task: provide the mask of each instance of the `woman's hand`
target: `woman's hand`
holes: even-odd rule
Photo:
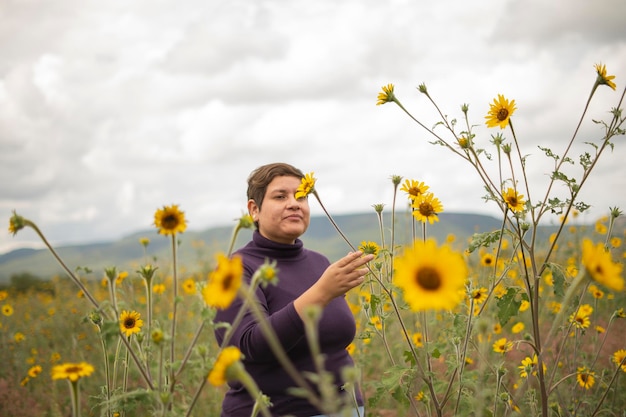
[[[294,305],[300,317],[306,306],[315,305],[326,306],[330,301],[339,296],[343,296],[346,292],[362,283],[368,271],[366,264],[375,257],[371,254],[363,256],[362,252],[359,251],[350,253],[329,266],[315,284],[294,301]]]

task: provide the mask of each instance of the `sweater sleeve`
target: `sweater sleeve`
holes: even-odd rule
[[[256,302],[259,309],[287,353],[304,337],[304,324],[295,309],[293,302],[291,302],[281,309],[270,315],[265,294],[262,289],[258,288],[255,293]],[[266,338],[261,325],[248,307],[240,323],[234,331],[231,340],[227,343],[238,347],[249,362],[267,362],[276,360],[271,347]],[[232,323],[244,303],[238,297],[232,305],[217,316],[217,321],[226,321]],[[218,341],[222,344],[222,337],[218,337]]]

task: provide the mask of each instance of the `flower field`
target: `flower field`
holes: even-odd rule
[[[577,198],[589,175],[613,147],[612,139],[625,133],[621,106],[626,88],[606,121],[593,120],[600,132],[595,142],[585,142],[590,149],[577,156],[569,155],[576,133],[557,150],[540,146],[541,156],[551,163],[545,189],[530,189],[528,178],[529,165],[512,124],[517,103],[498,94],[483,123],[498,131],[488,139],[475,134],[467,105],[461,106],[462,123],[442,115],[424,84],[417,89],[442,116],[434,131],[413,116],[399,100],[393,84],[387,84],[378,95],[377,105],[394,103],[482,181],[487,202],[498,207],[503,215],[501,228],[479,232],[466,241],[451,235],[442,243],[429,237],[429,228],[436,227],[445,205],[429,186],[418,180],[392,175],[393,202],[374,205],[381,233],[359,243],[345,236],[325,208],[313,173],[306,174],[296,196],[316,200],[349,248],[375,255],[364,284],[346,295],[357,322],[357,338],[347,347],[358,367],[346,370],[346,393],[358,383],[365,395],[367,416],[623,416],[626,405],[626,296],[622,264],[626,256],[626,224],[618,207],[607,208],[605,216],[588,225],[579,219],[589,205]],[[3,366],[0,370],[0,416],[218,416],[226,381],[239,379],[257,401],[258,415],[271,416],[271,399],[260,392],[240,362],[241,354],[235,347],[218,346],[213,336],[215,313],[240,296],[255,314],[254,290],[260,285],[280,285],[280,273],[269,259],[248,282],[242,279],[241,260],[231,256],[233,244],[222,252],[202,254],[215,262],[205,271],[178,264],[179,241],[185,238],[186,217],[177,204],[156,209],[154,226],[171,244],[170,258],[157,259],[151,255],[149,238],[137,241],[145,250],[144,262],[125,272],[113,266],[102,271],[70,269],[49,245],[49,249],[68,273],[27,289],[8,287],[0,290],[0,348]],[[287,358],[281,363],[293,376],[299,391],[329,414],[340,416],[354,404],[324,388],[324,370],[317,375],[300,375]],[[617,88],[604,65],[596,64],[596,77],[579,124],[587,119],[587,107],[598,87]],[[15,213],[8,222],[11,234],[30,227],[47,243],[36,223]],[[548,218],[558,218],[558,226],[549,239],[539,239],[538,228]],[[244,214],[234,228],[232,243],[241,229],[254,226],[250,217]],[[412,244],[396,244],[396,230],[411,230]],[[305,323],[308,335],[315,335],[315,317],[320,311],[311,311]],[[277,342],[274,352],[279,359],[286,356]],[[311,352],[318,352],[314,336],[310,338]],[[269,328],[264,331],[268,341],[276,337]],[[408,220],[396,214],[409,210]]]

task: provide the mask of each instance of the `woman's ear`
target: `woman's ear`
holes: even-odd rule
[[[249,199],[247,204],[248,212],[252,218],[254,222],[258,222],[258,214],[260,210],[259,206],[256,204],[255,200],[251,199]]]

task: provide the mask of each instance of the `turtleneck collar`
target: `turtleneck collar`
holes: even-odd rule
[[[297,238],[294,244],[286,244],[273,241],[262,236],[258,230],[253,231],[252,241],[255,245],[264,252],[265,255],[274,259],[287,258],[292,258],[300,255],[303,251],[303,242]]]

